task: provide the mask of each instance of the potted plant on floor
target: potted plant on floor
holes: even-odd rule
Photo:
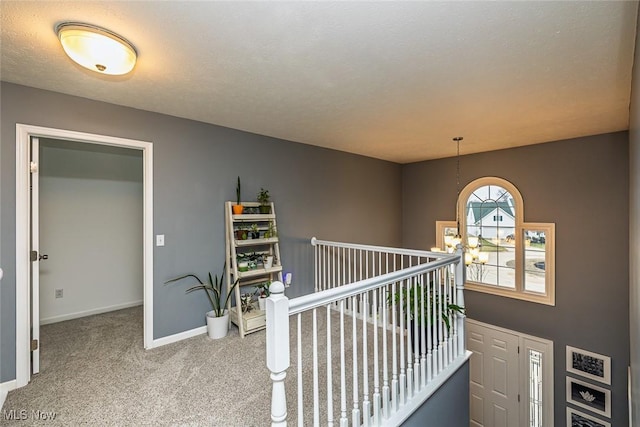
[[[264,189],[265,188],[261,188],[260,192],[258,193],[257,200],[260,203],[259,210],[261,214],[269,214],[271,210],[270,203],[270,198],[269,191]]]
[[[233,205],[232,208],[233,214],[238,215],[242,214],[244,209],[242,205],[241,204],[241,183],[239,175],[237,179],[236,196],[236,205]]]
[[[229,289],[223,303],[221,303],[223,299],[223,284],[225,264],[219,280],[217,275],[212,278],[211,272],[208,275],[208,283],[203,282],[196,274],[186,274],[166,281],[165,284],[179,281],[190,277],[196,279],[198,284],[187,289],[184,293],[189,293],[198,290],[204,290],[213,310],[206,313],[207,327],[208,336],[212,339],[224,338],[227,334],[229,325],[229,314],[226,308],[233,289],[238,285],[238,279]]]

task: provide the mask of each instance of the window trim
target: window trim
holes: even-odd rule
[[[467,201],[471,194],[480,187],[489,185],[502,187],[510,193],[515,203],[514,236],[522,236],[523,230],[538,230],[545,231],[545,294],[528,291],[524,290],[524,279],[525,275],[524,266],[524,243],[522,238],[515,238],[515,267],[516,277],[514,289],[476,282],[465,280],[465,289],[547,305],[555,306],[555,223],[529,222],[524,222],[524,202],[519,190],[511,183],[504,179],[496,177],[481,177],[467,184],[459,194],[457,204],[457,212],[459,212],[459,225],[464,244],[467,244],[466,223],[466,207]],[[436,246],[444,248],[443,236],[445,228],[456,228],[456,221],[436,221]]]

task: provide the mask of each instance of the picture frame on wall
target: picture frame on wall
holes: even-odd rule
[[[594,417],[570,407],[567,407],[567,427],[611,427],[610,423]]]
[[[572,377],[566,377],[566,398],[567,402],[608,418],[611,418],[611,391],[589,383],[581,381]]]
[[[570,346],[566,346],[566,369],[567,371],[607,385],[611,385],[611,361],[610,357]]]

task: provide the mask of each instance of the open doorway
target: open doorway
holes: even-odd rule
[[[41,255],[47,258],[40,262],[39,298],[40,326],[140,305],[143,303],[143,253],[142,247],[143,211],[143,182],[142,151],[133,149],[52,139],[39,138],[39,243]]]
[[[153,344],[153,258],[152,165],[152,143],[50,128],[46,128],[17,124],[16,129],[16,262],[16,387],[22,387],[28,383],[34,366],[38,366],[39,354],[37,344],[33,342],[32,335],[39,336],[40,315],[39,282],[41,264],[46,263],[43,253],[39,253],[39,222],[37,218],[39,211],[37,193],[39,189],[40,173],[38,169],[38,158],[41,150],[31,150],[39,145],[39,140],[62,140],[83,146],[85,153],[97,153],[106,146],[111,148],[111,154],[119,152],[116,148],[137,150],[141,153],[142,167],[142,207],[141,248],[144,313],[144,348],[151,348]],[[89,314],[93,310],[99,310],[109,307],[109,303],[101,307],[96,306],[74,311],[76,315]],[[36,221],[31,220],[31,211],[36,213]],[[36,196],[32,196],[31,188],[36,189]],[[71,312],[60,316],[73,315],[73,308]]]

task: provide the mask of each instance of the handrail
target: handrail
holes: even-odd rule
[[[353,249],[370,250],[376,252],[387,252],[400,255],[406,255],[426,257],[437,258],[441,258],[450,254],[443,252],[436,252],[414,249],[409,249],[390,247],[359,244],[338,242],[319,240],[315,237],[311,237],[311,245],[314,246],[323,245],[323,246],[344,248]]]
[[[362,280],[346,285],[328,289],[294,298],[290,300],[289,311],[290,315],[297,314],[315,308],[324,306],[335,301],[357,295],[387,283],[396,282],[416,275],[420,273],[427,273],[450,264],[462,262],[462,255],[450,254],[442,254],[446,257],[437,260],[381,275],[371,278]],[[458,262],[453,260],[458,257]]]

